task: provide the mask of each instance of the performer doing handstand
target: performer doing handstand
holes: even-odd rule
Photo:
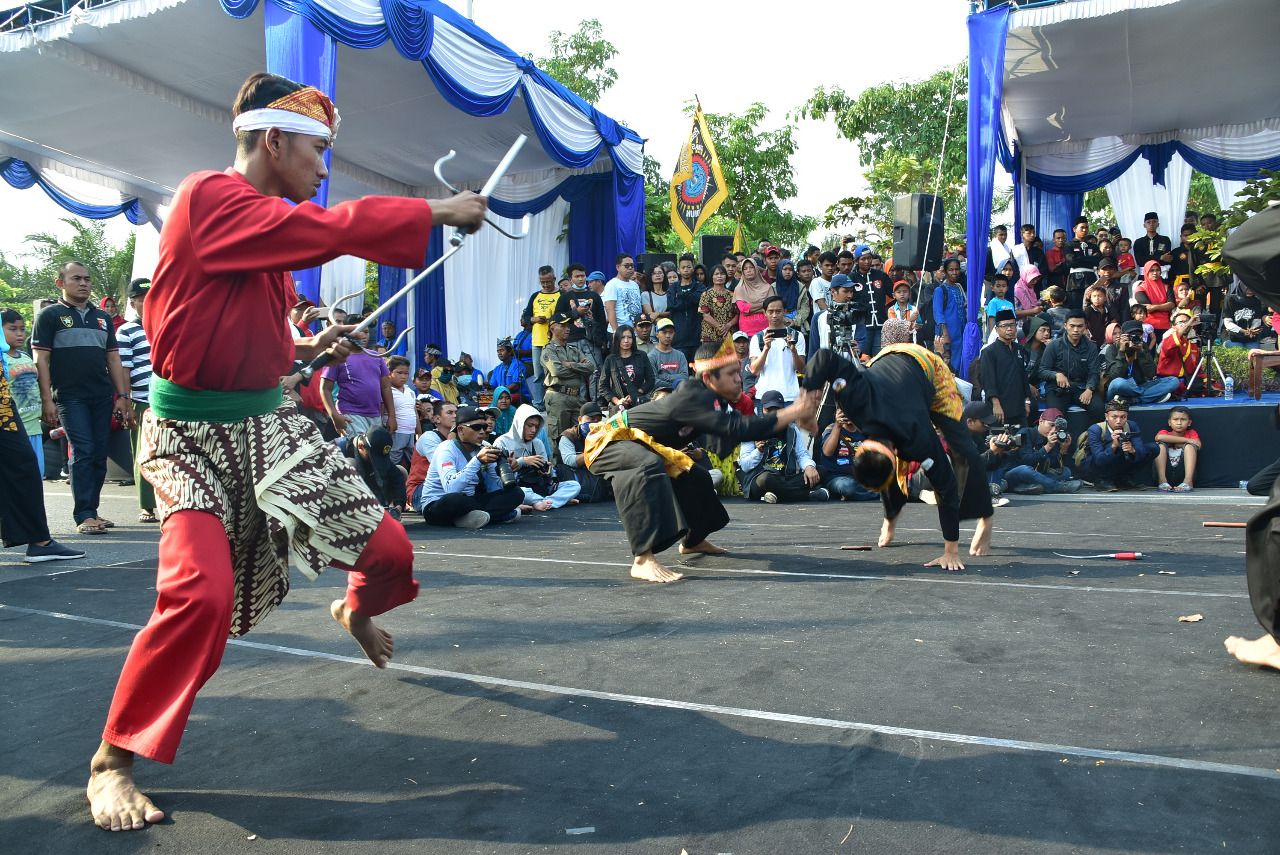
[[[325,209],[307,202],[328,174],[324,158],[338,127],[338,114],[325,94],[275,75],[255,74],[244,83],[232,107],[238,150],[231,170],[194,172],[178,188],[164,229],[144,322],[154,358],[150,409],[141,428],[140,468],[155,489],[162,520],[155,611],[133,642],[118,683],[87,789],[93,820],[104,829],[131,831],[165,816],[135,785],[132,772],[134,754],[172,763],[197,690],[216,672],[229,634],[244,635],[281,601],[287,591],[290,558],[309,577],[328,565],[350,570],[346,596],[331,605],[332,617],[350,632],[376,666],[385,667],[393,652],[392,639],[371,618],[414,599],[419,585],[412,578],[412,547],[401,525],[388,516],[347,461],[281,393],[281,379],[296,358],[307,360],[325,350],[342,359],[349,351],[338,338],[353,327],[332,326],[319,336],[293,340],[286,314],[297,300],[288,271],[309,268],[348,253],[400,268],[423,265],[432,223],[479,228],[487,201],[470,192],[442,201],[373,196]],[[209,318],[218,319],[219,335],[210,335]]]
[[[992,506],[984,466],[961,417],[964,405],[947,362],[919,345],[902,343],[885,345],[864,370],[826,348],[818,352],[807,364],[803,386],[815,391],[830,381],[839,406],[868,437],[859,446],[852,466],[854,477],[866,487],[881,493],[885,516],[878,544],[882,548],[892,543],[897,519],[907,501],[906,479],[910,461],[920,463],[937,495],[938,516],[945,544],[943,555],[925,565],[963,571],[958,547],[960,519],[978,519],[969,555],[986,555],[990,546]],[[891,320],[884,329],[885,340],[893,340]],[[937,433],[941,432],[950,452],[949,456]]]
[[[648,581],[673,582],[684,577],[664,567],[654,556],[680,540],[680,553],[726,554],[724,550],[705,539],[730,521],[706,470],[699,467],[682,450],[704,433],[720,436],[734,443],[765,438],[782,431],[788,424],[812,419],[816,395],[803,392],[796,402],[773,414],[748,418],[731,407],[742,395],[741,364],[729,338],[721,345],[706,342],[697,351],[692,376],[661,399],[624,410],[596,426],[588,437],[584,454],[590,472],[611,482],[621,520],[633,553],[632,577]]]

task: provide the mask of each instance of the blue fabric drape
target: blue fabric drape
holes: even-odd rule
[[[383,305],[406,284],[406,273],[404,269],[382,265],[378,265],[378,305]],[[393,306],[387,313],[382,316],[382,320],[388,320],[394,322],[396,326],[397,334],[404,331],[408,323],[407,300],[403,300]],[[381,336],[380,326],[371,332],[371,340],[375,340]]]
[[[967,183],[968,314],[959,366],[959,373],[967,378],[969,365],[977,356],[982,344],[982,336],[977,320],[981,300],[986,261],[984,248],[987,244],[992,201],[995,163],[999,153],[1000,113],[1004,74],[1004,60],[1009,6],[1003,6],[969,17],[969,77]]]
[[[1258,177],[1260,169],[1280,170],[1280,155],[1255,161],[1240,161],[1218,158],[1195,151],[1183,143],[1175,141],[1171,145],[1193,168],[1214,178],[1233,180],[1247,180]]]
[[[1080,214],[1083,207],[1084,192],[1060,194],[1042,190],[1034,186],[1028,186],[1028,221],[1034,224],[1047,249],[1051,245],[1053,229],[1064,228],[1070,233],[1071,224]]]
[[[80,201],[64,193],[42,177],[39,171],[26,162],[15,158],[0,158],[0,178],[16,189],[29,189],[37,185],[59,206],[76,215],[90,219],[107,219],[123,214],[133,225],[140,225],[149,221],[137,198],[124,199],[119,205],[96,205]]]
[[[616,167],[613,172],[614,180],[614,206],[617,234],[616,252],[627,252],[635,255],[645,251],[645,196],[642,175],[628,175]]]
[[[624,250],[618,249],[616,215],[613,184],[608,173],[591,176],[591,181],[582,182],[577,186],[575,195],[566,198],[570,201],[569,230],[568,235],[570,260],[584,264],[590,270],[612,270],[616,255]]]
[[[450,352],[448,346],[444,270],[442,265],[415,288],[415,309],[413,321],[418,353],[409,355],[415,366],[422,366],[422,352],[428,344],[437,343],[446,354]],[[442,226],[434,226],[431,231],[425,267],[439,259],[448,246]]]
[[[337,44],[333,38],[320,30],[307,18],[290,10],[287,0],[267,0],[264,10],[266,62],[268,72],[317,88],[333,98],[337,71]],[[319,304],[321,268],[294,271],[295,287],[299,294]],[[327,206],[328,181],[324,180],[313,201],[317,204]],[[331,155],[326,151],[325,160],[327,166]]]

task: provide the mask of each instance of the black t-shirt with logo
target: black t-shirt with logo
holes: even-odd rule
[[[32,349],[50,353],[50,376],[52,388],[60,400],[75,400],[111,396],[115,389],[107,369],[106,354],[117,350],[113,320],[107,313],[88,303],[83,311],[60,301],[43,309],[36,318],[32,340]]]

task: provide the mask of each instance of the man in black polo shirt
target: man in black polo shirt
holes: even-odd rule
[[[89,302],[92,278],[84,264],[70,260],[59,268],[57,284],[62,294],[60,301],[43,309],[36,318],[32,343],[42,399],[42,421],[51,426],[63,423],[72,449],[71,484],[74,500],[73,516],[81,534],[101,534],[114,524],[98,515],[99,495],[105,478],[108,444],[113,410],[125,428],[133,425],[129,380],[118,355],[112,318]],[[112,407],[112,390],[119,395]]]

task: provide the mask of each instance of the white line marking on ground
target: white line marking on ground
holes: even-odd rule
[[[709,572],[725,574],[749,574],[790,577],[868,581],[929,583],[1079,592],[1110,593],[1127,593],[1144,595],[1247,599],[1247,593],[1207,592],[1113,587],[1057,585],[1041,583],[1000,582],[932,577],[870,575],[787,571],[745,568],[719,568],[689,564],[680,566],[696,573]],[[603,567],[631,567],[630,563],[526,557],[514,557],[477,554],[438,552],[415,548],[417,554],[442,557],[497,559],[506,564],[526,562],[585,565]]]
[[[586,689],[444,670],[390,661],[387,669],[427,676],[445,678],[485,686],[530,691],[562,696],[588,698],[626,704],[840,730],[852,730],[889,736],[992,748],[1139,764],[1151,766],[1280,780],[1280,770],[1159,755],[963,734],[858,722]],[[368,659],[293,647],[230,639],[231,646],[368,667]],[[123,622],[1,604],[0,609],[16,613],[135,631],[143,627]]]

